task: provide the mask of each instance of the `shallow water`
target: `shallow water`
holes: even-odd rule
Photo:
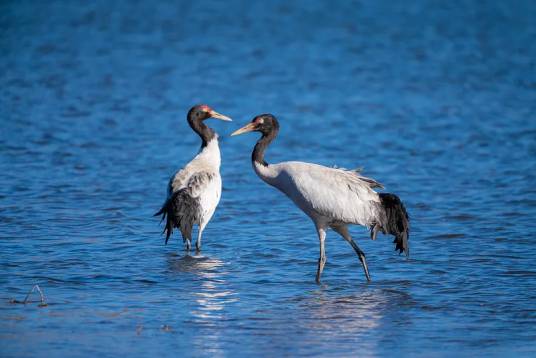
[[[224,2],[109,2],[14,2],[0,3],[0,173],[0,356],[90,356],[99,355],[220,356],[280,355],[379,356],[398,354],[417,356],[524,355],[536,355],[536,189],[536,7],[533,2],[418,2],[403,5],[390,2],[341,2],[337,6],[307,1],[258,3]],[[352,248],[332,232],[328,233],[326,266],[321,286],[314,283],[318,245],[313,225],[288,199],[256,178],[249,159],[256,135],[228,138],[229,133],[263,111],[275,114],[281,121],[280,135],[267,154],[268,161],[301,160],[350,168],[358,166],[404,200],[412,218],[411,259],[396,255],[387,236],[372,242],[364,228],[354,227],[351,232],[367,255],[373,281],[368,285]],[[235,119],[235,123],[211,122],[221,136],[223,193],[219,208],[205,232],[201,255],[185,255],[178,237],[165,246],[155,213],[164,198],[168,176],[194,156],[200,141],[186,125],[185,116],[191,104],[205,102]],[[44,290],[48,306],[16,304],[36,282]]]

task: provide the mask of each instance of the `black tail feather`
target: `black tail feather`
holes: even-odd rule
[[[178,228],[182,234],[183,240],[191,240],[192,226],[200,220],[199,216],[202,211],[200,205],[199,198],[192,197],[187,189],[181,189],[168,198],[162,207],[154,216],[162,215],[161,221],[166,220],[166,224],[163,231],[166,235],[166,245],[172,233],[174,228]]]
[[[167,214],[166,208],[167,202],[168,201],[166,201],[160,210],[152,216],[157,216],[162,215],[162,217],[160,221],[160,223],[166,218]]]
[[[162,233],[167,235],[166,236],[165,242],[166,246],[171,235],[173,231],[174,226],[173,219],[173,213],[172,198],[171,198],[167,200],[166,201],[160,210],[152,216],[157,216],[162,215],[161,222],[167,218],[166,223],[166,224]]]
[[[381,224],[383,232],[395,236],[394,242],[395,244],[395,251],[403,252],[409,257],[409,232],[410,230],[409,225],[409,216],[404,206],[399,197],[394,194],[388,193],[381,193],[379,194],[385,214]]]

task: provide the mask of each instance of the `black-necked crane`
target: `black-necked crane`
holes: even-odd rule
[[[331,168],[315,164],[294,161],[275,164],[269,164],[264,160],[265,150],[278,134],[279,126],[277,119],[272,114],[263,114],[256,117],[247,125],[232,133],[234,135],[255,131],[263,134],[257,142],[252,153],[252,163],[255,172],[262,180],[278,189],[291,199],[315,224],[320,244],[320,254],[315,282],[319,283],[326,260],[325,247],[326,232],[329,227],[343,237],[354,249],[363,267],[366,278],[371,281],[364,253],[350,236],[348,229],[348,224],[357,224],[370,228],[372,241],[379,231],[394,236],[395,249],[409,256],[409,217],[403,204],[396,195],[388,193],[377,193],[373,188],[384,188],[381,184],[356,172],[337,168]]]
[[[196,250],[200,250],[203,231],[214,213],[220,199],[222,187],[220,172],[221,159],[217,133],[203,122],[207,119],[212,118],[228,121],[232,121],[229,117],[222,115],[206,105],[196,105],[189,110],[187,120],[191,128],[200,136],[202,143],[199,153],[182,169],[178,170],[170,179],[167,189],[167,197],[165,203],[155,216],[162,215],[162,220],[167,218],[164,230],[166,234],[166,245],[175,227],[181,231],[187,250],[191,249],[192,231],[194,225],[198,225],[198,232],[196,244]]]

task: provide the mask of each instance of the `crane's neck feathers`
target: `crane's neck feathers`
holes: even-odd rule
[[[219,170],[221,163],[221,157],[218,140],[218,135],[216,134],[214,138],[208,142],[206,146],[202,147],[195,159],[199,159],[199,163],[203,163],[202,166],[206,168],[210,168],[213,170]]]
[[[266,149],[273,140],[274,140],[277,135],[277,128],[267,133],[263,133],[262,137],[258,140],[256,144],[252,153],[252,161],[259,164],[263,166],[268,166],[268,163],[264,160],[264,156]]]
[[[199,135],[202,140],[201,149],[205,148],[211,140],[218,138],[214,130],[204,124],[203,120],[200,118],[191,118],[189,115],[188,122],[191,128]]]

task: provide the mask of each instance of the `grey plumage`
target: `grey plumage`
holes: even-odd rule
[[[316,281],[319,282],[326,262],[325,243],[327,230],[331,228],[350,244],[359,258],[368,282],[370,278],[365,255],[350,235],[348,225],[357,224],[371,229],[371,238],[375,239],[378,231],[395,236],[395,250],[409,254],[409,217],[403,204],[397,195],[378,193],[373,189],[383,187],[380,183],[373,179],[361,175],[360,170],[349,170],[338,168],[330,168],[316,164],[301,162],[285,162],[274,164],[267,163],[264,156],[266,149],[279,133],[279,123],[272,114],[262,114],[254,118],[250,123],[232,133],[232,136],[253,131],[261,132],[262,136],[255,145],[252,155],[253,168],[259,177],[285,194],[314,222],[320,245],[320,253],[317,269]]]

